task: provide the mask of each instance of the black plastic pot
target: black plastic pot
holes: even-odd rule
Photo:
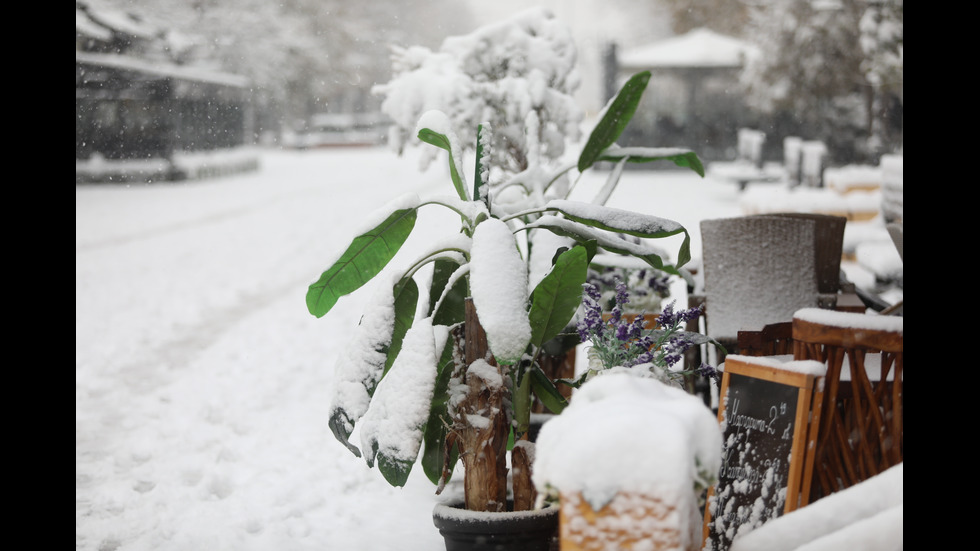
[[[559,519],[559,509],[557,503],[538,511],[503,512],[495,513],[464,510],[462,502],[455,501],[436,505],[433,511],[433,522],[445,539],[446,551],[557,551],[559,547],[558,533]]]
[[[528,430],[528,439],[532,442],[536,442],[538,434],[545,423],[556,416],[556,414],[548,413],[530,413],[530,422]]]

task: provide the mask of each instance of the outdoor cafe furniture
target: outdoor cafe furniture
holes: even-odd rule
[[[792,321],[793,312],[806,307],[835,308],[840,294],[840,267],[845,219],[837,216],[795,213],[780,213],[705,220],[700,223],[703,247],[703,292],[689,295],[689,306],[701,305],[704,309],[705,334],[721,343],[730,351],[737,350],[738,331],[758,331],[769,324]]]
[[[815,412],[820,421],[817,429],[816,444],[811,481],[804,480],[803,497],[811,502],[870,478],[902,462],[904,454],[903,359],[903,317],[831,311],[805,307],[794,314],[792,325],[793,359],[798,360],[816,360],[827,364],[827,372],[821,395],[815,399]]]

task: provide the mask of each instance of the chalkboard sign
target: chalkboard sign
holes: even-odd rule
[[[816,374],[786,368],[774,359],[731,355],[726,358],[720,394],[719,420],[724,438],[722,463],[717,485],[709,491],[704,518],[704,551],[726,551],[740,530],[749,530],[799,507],[807,453],[812,456],[814,446],[807,444],[816,434],[810,434],[809,425],[818,426],[819,407],[813,409],[810,405],[821,402],[814,399]]]

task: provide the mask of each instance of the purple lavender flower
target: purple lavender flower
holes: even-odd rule
[[[616,304],[621,307],[629,302],[629,293],[628,289],[626,285],[622,280],[617,278],[616,287]]]
[[[615,327],[615,334],[617,339],[621,341],[626,342],[630,340],[630,330],[631,324],[622,323],[618,323]]]
[[[680,328],[683,322],[696,320],[702,312],[701,307],[678,311],[674,310],[674,303],[667,304],[657,319],[658,328],[650,330],[645,329],[645,317],[642,313],[629,323],[623,317],[623,306],[629,302],[629,290],[618,276],[615,280],[616,296],[611,302],[612,314],[608,320],[602,320],[601,294],[598,286],[591,282],[583,285],[583,297],[584,315],[577,327],[579,335],[583,342],[591,342],[590,356],[594,356],[606,368],[617,366],[633,367],[644,364],[652,364],[651,370],[659,376],[676,380],[694,375],[717,378],[714,368],[703,363],[699,368],[680,371],[670,369],[683,359],[685,352],[697,344]]]
[[[591,335],[602,333],[602,308],[599,303],[600,295],[598,288],[594,284],[586,283],[583,286],[583,291],[584,316],[577,326],[580,339],[584,342],[590,339]]]
[[[657,319],[657,324],[662,327],[673,327],[677,320],[673,310],[674,306],[674,300],[665,306]]]
[[[685,322],[697,320],[700,316],[702,311],[700,306],[674,313],[674,306],[675,300],[666,305],[657,320],[658,325],[665,328],[671,328],[676,327]]]
[[[642,335],[643,330],[645,326],[645,313],[640,313],[642,314],[637,315],[634,320],[629,329],[628,339],[632,340],[639,339]]]
[[[711,378],[716,380],[720,379],[717,370],[713,367],[703,362],[702,362],[699,368],[696,370],[699,375],[706,378]]]
[[[647,285],[659,295],[664,296],[669,292],[669,275],[665,275],[661,277],[654,276],[649,279]]]

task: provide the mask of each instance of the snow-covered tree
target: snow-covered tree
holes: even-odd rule
[[[902,123],[903,99],[903,0],[879,1],[870,4],[860,22],[860,44],[865,57],[861,66],[873,90],[872,107],[872,140],[880,149],[900,147],[903,142]]]
[[[673,31],[682,34],[698,28],[708,28],[725,35],[742,37],[749,19],[749,9],[746,0],[660,0],[669,10]]]
[[[568,141],[578,140],[583,114],[572,96],[579,85],[579,74],[576,68],[576,49],[569,29],[544,8],[530,8],[502,22],[481,27],[470,34],[447,37],[436,51],[421,45],[395,49],[392,58],[394,76],[389,82],[375,87],[374,91],[384,97],[381,109],[395,121],[397,132],[393,145],[400,150],[414,137],[419,116],[430,110],[438,110],[448,115],[462,144],[475,144],[478,124],[489,123],[493,131],[491,165],[511,174],[519,173],[535,162],[527,155],[540,155],[544,160],[560,158]]]
[[[862,0],[763,0],[752,5],[749,35],[762,47],[763,55],[747,66],[742,77],[752,106],[763,112],[790,119],[790,125],[809,133],[806,138],[824,140],[830,149],[832,157],[841,162],[865,160],[874,155],[878,146],[871,138],[873,131],[873,72],[868,69],[868,56],[862,46],[862,20],[867,12],[890,3],[885,0],[870,4]],[[898,33],[901,37],[901,0],[892,0],[889,10],[897,10]]]

